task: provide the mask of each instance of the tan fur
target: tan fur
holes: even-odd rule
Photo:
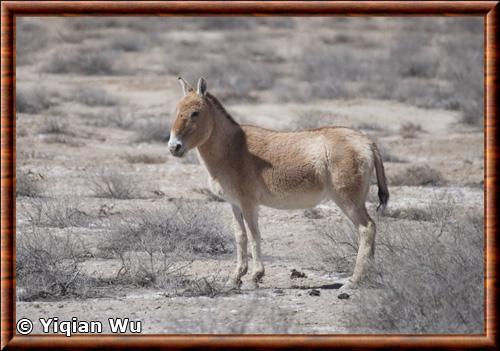
[[[210,185],[213,191],[231,203],[235,219],[235,236],[237,244],[237,266],[234,278],[235,283],[240,285],[242,276],[247,272],[247,238],[250,243],[253,259],[252,279],[256,282],[264,275],[264,269],[260,256],[260,234],[258,226],[258,207],[262,205],[282,209],[310,208],[325,200],[333,199],[359,230],[360,246],[351,283],[355,284],[362,278],[374,253],[375,225],[365,208],[370,176],[375,167],[380,188],[387,202],[388,194],[382,162],[375,144],[365,134],[348,128],[330,127],[293,132],[279,132],[248,125],[240,125],[234,121],[217,99],[209,93],[200,93],[187,89],[186,94],[177,107],[177,115],[171,131],[174,138],[186,150],[197,148],[200,159],[208,171]],[[194,111],[199,113],[196,117],[190,117]],[[245,229],[244,220],[248,224],[249,232]],[[169,145],[172,151],[176,145]]]

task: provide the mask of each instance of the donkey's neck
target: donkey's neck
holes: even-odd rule
[[[213,127],[211,135],[202,145],[198,146],[199,154],[212,177],[216,177],[219,172],[223,172],[223,170],[234,158],[242,141],[243,131],[240,125],[236,122],[215,97],[208,95],[207,98],[210,105],[210,109],[213,116]]]

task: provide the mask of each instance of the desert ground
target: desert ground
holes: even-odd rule
[[[484,172],[482,19],[441,18],[18,18],[16,25],[16,91],[17,223],[16,238],[17,294],[16,317],[97,320],[124,317],[142,321],[143,333],[482,333],[484,329],[483,292],[483,184]],[[236,121],[284,131],[333,125],[357,128],[374,138],[382,151],[391,197],[384,215],[376,215],[377,187],[374,180],[366,206],[377,225],[375,267],[361,287],[342,295],[338,283],[352,272],[358,244],[354,228],[332,201],[308,210],[279,210],[262,207],[259,214],[266,274],[258,289],[250,286],[247,275],[240,290],[229,289],[227,282],[236,262],[230,206],[208,191],[207,176],[193,149],[181,160],[170,155],[166,145],[176,105],[183,94],[176,78],[180,75],[195,84],[198,77],[206,77],[209,91],[220,99]],[[41,333],[40,323],[35,323],[34,333]]]

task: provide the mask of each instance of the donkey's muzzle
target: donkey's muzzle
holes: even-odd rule
[[[175,142],[169,142],[168,146],[169,150],[173,156],[180,157],[181,157],[184,155],[185,151],[183,144],[177,141],[173,141]]]

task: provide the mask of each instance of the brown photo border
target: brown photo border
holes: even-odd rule
[[[498,55],[500,50],[498,37],[499,1],[294,1],[287,1],[133,1],[6,1],[1,3],[1,306],[1,349],[24,349],[139,348],[167,348],[171,349],[202,348],[206,349],[237,348],[261,349],[266,348],[394,348],[498,349],[496,307],[498,252],[496,233],[496,205],[498,143],[496,138],[498,89]],[[45,335],[24,336],[15,334],[15,125],[15,16],[83,16],[200,16],[213,15],[250,16],[483,16],[484,21],[485,143],[485,187],[485,333],[481,335],[324,335],[184,335],[180,334],[164,335],[93,335],[72,337]]]

